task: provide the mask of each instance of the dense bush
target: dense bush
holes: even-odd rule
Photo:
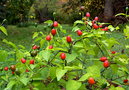
[[[30,8],[35,0],[2,0],[0,3],[0,11],[2,12],[0,16],[1,22],[3,19],[7,19],[8,23],[11,24],[15,24],[21,22],[27,21],[28,17],[28,15]]]
[[[49,20],[45,22],[46,26],[44,27],[49,31],[46,36],[43,32],[35,32],[33,36],[34,42],[36,42],[32,46],[29,51],[25,49],[25,47],[21,45],[16,46],[15,44],[4,39],[3,42],[13,47],[13,50],[11,51],[0,50],[0,60],[1,68],[0,81],[1,79],[0,86],[1,90],[16,89],[24,90],[26,89],[43,90],[41,89],[48,90],[58,90],[62,89],[71,90],[99,90],[103,89],[116,90],[121,90],[128,89],[129,69],[128,67],[129,59],[127,54],[123,52],[118,52],[112,49],[115,45],[121,44],[114,38],[109,36],[114,30],[118,30],[118,27],[115,28],[111,25],[107,27],[104,26],[103,23],[98,22],[98,16],[93,21],[90,17],[90,13],[86,13],[86,17],[82,17],[84,19],[75,21],[73,25],[72,33],[68,33],[66,29],[65,31],[62,26],[56,21]],[[128,32],[129,27],[127,25],[124,31],[124,35],[129,38]],[[128,48],[128,44],[124,46]]]

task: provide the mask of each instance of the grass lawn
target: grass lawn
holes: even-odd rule
[[[26,47],[27,49],[31,49],[30,48],[33,43],[32,36],[34,32],[39,31],[43,31],[44,34],[48,32],[46,30],[45,32],[44,25],[38,25],[38,26],[37,28],[33,26],[25,27],[19,27],[10,25],[7,27],[8,35],[8,36],[3,35],[5,34],[0,33],[0,49],[5,49],[9,48],[7,45],[2,42],[2,39],[7,39],[7,40],[12,42],[16,44],[17,45],[22,45]],[[108,36],[111,37],[115,37],[118,41],[118,42],[122,43],[119,45],[115,45],[113,49],[114,50],[118,51],[119,52],[123,49],[125,49],[124,45],[129,45],[129,39],[127,40],[124,39],[124,35],[123,34],[119,32],[114,32],[116,33],[112,33],[112,34]],[[69,33],[72,28],[70,25],[65,25],[67,24],[63,25],[63,28],[67,30]],[[129,54],[129,50],[126,49],[125,52]]]

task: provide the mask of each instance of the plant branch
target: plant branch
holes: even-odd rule
[[[75,41],[74,43],[73,41],[73,45],[75,45],[75,44],[83,39],[87,38],[88,37],[84,37],[80,39]]]
[[[51,61],[52,62],[59,52],[63,52],[68,53],[68,52],[60,50],[56,52],[52,59],[48,61],[48,63],[49,65]]]
[[[99,44],[96,42],[94,42],[98,47],[100,50],[103,56],[105,56],[105,55]]]
[[[69,44],[69,48],[68,53],[71,54],[72,52],[73,45],[71,44]]]
[[[83,64],[87,64],[81,60],[81,59],[77,57],[76,59],[77,59]]]
[[[116,78],[118,78],[112,79],[113,81],[121,78],[127,76],[127,75],[124,75]],[[129,74],[128,74],[129,75]]]

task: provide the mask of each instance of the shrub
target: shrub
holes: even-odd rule
[[[9,52],[2,50],[0,52],[0,61],[2,62],[1,67],[1,87],[3,89],[16,89],[20,88],[29,89],[36,89],[40,90],[45,89],[53,89],[58,90],[62,89],[71,90],[77,90],[94,89],[92,90],[101,89],[110,89],[112,90],[117,89],[124,90],[128,84],[128,79],[129,71],[127,66],[129,60],[128,55],[122,53],[122,54],[118,52],[112,53],[112,46],[119,44],[116,39],[112,37],[107,37],[113,31],[118,29],[110,26],[107,27],[103,26],[99,26],[105,24],[94,20],[91,20],[89,16],[82,19],[84,20],[79,20],[75,21],[73,26],[72,33],[67,33],[60,24],[56,21],[56,25],[55,26],[55,21],[49,20],[45,22],[49,31],[47,35],[41,32],[35,32],[33,36],[34,42],[40,45],[33,45],[29,52],[21,45],[17,46],[11,42],[4,39],[3,41],[14,48],[14,50]],[[56,29],[56,34],[51,34],[51,30]],[[82,34],[78,34],[78,30],[82,32]],[[8,69],[2,69],[6,67],[11,67],[7,70]],[[94,24],[96,24],[97,28],[94,28]],[[13,58],[8,56],[15,56]],[[128,35],[126,31],[125,34]]]

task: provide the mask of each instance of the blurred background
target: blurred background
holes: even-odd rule
[[[53,19],[53,11],[54,13],[55,19],[60,23],[67,24],[65,23],[70,24],[74,22],[74,21],[82,18],[81,15],[83,11],[84,15],[86,12],[90,12],[91,13],[91,17],[93,18],[96,16],[98,16],[100,18],[100,22],[108,22],[114,25],[122,24],[127,22],[129,20],[123,16],[119,16],[115,17],[116,14],[121,13],[126,13],[126,9],[124,8],[128,7],[129,3],[129,0],[0,0],[0,21],[1,23],[4,19],[8,20],[5,22],[10,25],[27,26],[32,24],[33,22],[42,23],[47,20],[50,19],[54,20]]]
[[[115,46],[116,50],[121,51],[126,46],[123,46],[129,43],[129,38],[128,40],[126,39],[125,41],[125,37],[122,32],[123,32],[127,25],[129,25],[128,19],[129,15],[128,11],[129,1],[129,0],[0,0],[0,24],[4,26],[7,30],[8,34],[8,36],[4,35],[0,30],[0,49],[5,49],[10,48],[1,41],[5,39],[14,43],[17,45],[22,45],[26,47],[28,49],[35,43],[32,37],[35,31],[36,32],[40,32],[40,31],[47,35],[47,34],[50,30],[50,28],[47,28],[45,24],[44,23],[43,25],[44,21],[49,20],[49,19],[58,21],[62,25],[64,30],[66,30],[68,34],[72,34],[73,23],[74,21],[82,19],[83,16],[85,16],[86,12],[89,12],[91,15],[90,19],[93,20],[97,15],[99,18],[99,22],[106,22],[115,27],[119,26],[119,29],[111,34],[111,36],[117,38],[118,42],[123,42],[123,45]]]

